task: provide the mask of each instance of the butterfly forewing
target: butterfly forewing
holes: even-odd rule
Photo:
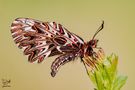
[[[28,18],[18,18],[12,23],[11,28],[12,37],[13,37],[15,42],[18,46],[19,48],[23,49],[25,55],[28,55],[28,60],[31,62],[37,61],[39,63],[41,62],[46,58],[50,56],[59,55],[65,53],[69,53],[80,49],[80,45],[84,43],[82,39],[78,36],[73,33],[70,32],[60,24],[58,24],[54,22],[43,22],[41,21]]]

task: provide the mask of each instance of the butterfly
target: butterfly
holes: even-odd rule
[[[74,61],[77,57],[81,58],[82,62],[85,64],[83,65],[93,65],[94,61],[90,62],[92,60],[95,60],[97,56],[98,58],[97,52],[93,49],[98,49],[99,52],[102,49],[97,47],[97,43],[99,41],[94,37],[103,29],[104,25],[104,21],[102,21],[102,23],[90,41],[86,42],[80,37],[77,35],[69,31],[63,26],[62,25],[55,22],[45,22],[29,18],[18,18],[14,20],[11,26],[11,30],[12,36],[15,42],[19,48],[23,50],[24,55],[27,55],[28,57],[28,61],[32,63],[34,62],[41,63],[45,58],[57,55],[58,57],[52,62],[51,69],[51,76],[54,77],[58,71],[60,67],[67,63],[71,61]],[[88,58],[86,57],[91,57],[91,60],[83,60],[82,58]]]

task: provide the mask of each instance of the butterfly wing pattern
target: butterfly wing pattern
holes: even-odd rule
[[[59,55],[52,64],[51,67],[51,75],[54,77],[58,71],[59,67],[70,61],[74,60],[76,56],[77,57],[80,57],[81,55],[81,48],[84,43],[83,39],[81,38],[75,34],[70,32],[60,24],[58,24],[54,22],[44,22],[37,20],[36,20],[29,18],[18,18],[12,23],[11,28],[11,30],[12,36],[15,42],[18,46],[19,48],[23,50],[24,54],[28,56],[28,61],[30,62],[34,62],[41,63],[44,59],[45,58],[56,55]]]

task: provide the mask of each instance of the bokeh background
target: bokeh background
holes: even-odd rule
[[[74,61],[63,66],[58,73],[54,79],[50,75],[50,68],[51,64],[56,57],[46,58],[42,64],[32,64],[27,62],[27,58],[23,55],[22,51],[17,48],[11,36],[10,27],[11,23],[13,22],[15,18],[22,17],[27,17],[37,19],[43,21],[54,21],[60,23],[66,27],[70,31],[75,33],[80,36],[86,41],[90,40],[92,36],[100,25],[102,20],[106,21],[105,22],[105,26],[103,30],[97,37],[100,41],[99,40],[99,44],[105,51],[106,55],[110,55],[112,53],[116,53],[119,57],[119,63],[118,70],[120,74],[129,76],[126,85],[121,90],[135,90],[135,60],[134,55],[135,57],[135,1],[133,0],[0,0],[0,90],[93,90],[93,86],[88,77],[85,71],[85,69],[79,58]],[[10,82],[11,87],[2,88],[2,79],[11,79],[11,84]]]

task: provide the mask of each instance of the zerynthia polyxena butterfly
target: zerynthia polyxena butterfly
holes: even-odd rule
[[[59,56],[53,62],[51,66],[51,73],[52,77],[54,77],[58,71],[59,67],[69,62],[74,60],[76,57],[80,57],[83,63],[87,65],[93,65],[89,63],[91,61],[87,60],[85,62],[85,60],[81,58],[90,57],[93,59],[93,60],[98,57],[97,52],[93,49],[99,49],[100,52],[101,50],[101,48],[97,47],[97,43],[98,41],[95,37],[98,33],[98,32],[102,30],[104,26],[104,20],[101,25],[96,32],[90,41],[86,42],[80,37],[77,35],[69,31],[64,27],[60,24],[58,24],[55,22],[44,22],[37,20],[29,18],[18,18],[12,23],[11,28],[11,30],[12,36],[15,42],[18,46],[18,47],[24,51],[24,55],[27,55],[28,57],[28,61],[30,62],[34,62],[41,63],[44,59],[45,58],[57,55]]]

